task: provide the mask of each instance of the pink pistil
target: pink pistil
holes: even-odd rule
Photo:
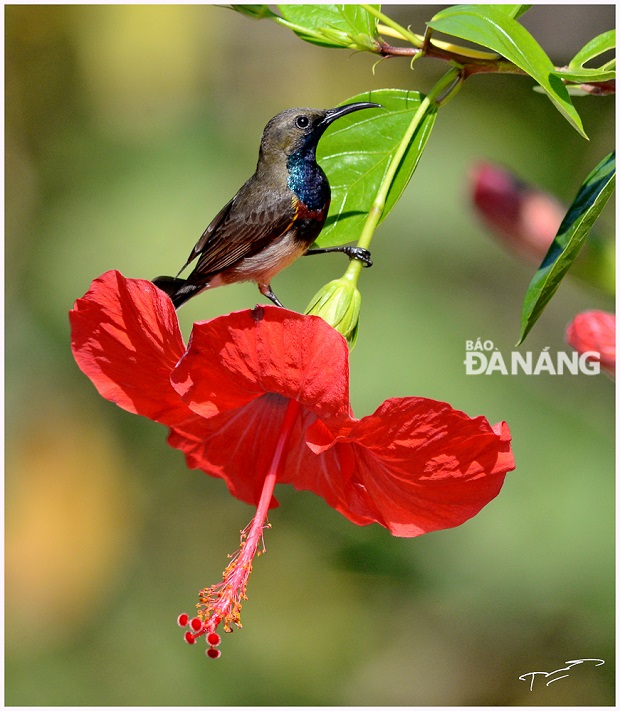
[[[231,556],[231,560],[224,573],[221,582],[199,592],[198,616],[191,619],[184,612],[176,619],[180,626],[189,626],[190,630],[185,632],[184,640],[193,645],[198,637],[205,635],[208,648],[206,653],[209,658],[218,658],[221,652],[215,648],[221,643],[221,637],[216,631],[221,623],[226,633],[232,632],[232,625],[241,628],[240,614],[243,601],[247,599],[246,592],[247,581],[252,570],[252,563],[254,556],[265,550],[263,545],[262,551],[258,551],[258,547],[263,538],[263,530],[268,527],[267,516],[284,450],[301,406],[296,400],[289,400],[272,460],[264,482],[256,513],[249,525],[242,531],[240,548]]]

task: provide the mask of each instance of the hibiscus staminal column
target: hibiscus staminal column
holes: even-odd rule
[[[300,410],[300,403],[295,400],[289,400],[273,456],[264,481],[256,513],[251,522],[241,533],[241,543],[239,549],[231,556],[231,561],[223,573],[222,581],[200,591],[197,616],[191,619],[183,612],[176,620],[181,627],[190,627],[183,637],[190,644],[194,644],[197,638],[204,635],[208,646],[206,653],[209,658],[217,658],[222,654],[217,648],[222,640],[216,629],[223,623],[223,631],[229,633],[233,631],[233,625],[240,629],[242,626],[240,618],[242,602],[247,599],[246,590],[255,555],[260,554],[258,547],[263,538],[263,532],[269,525],[267,521],[268,510],[274,490],[283,453],[292,429]],[[263,544],[262,552],[266,551]]]

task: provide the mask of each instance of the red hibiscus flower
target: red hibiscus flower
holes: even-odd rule
[[[257,507],[256,515],[242,536],[241,547],[229,565],[222,582],[200,592],[197,617],[179,616],[179,624],[191,627],[185,636],[188,643],[205,634],[209,656],[219,656],[217,627],[240,626],[239,613],[253,559],[260,543],[269,507],[278,506],[273,494],[275,483],[289,483],[322,496],[328,504],[359,526],[377,522],[395,535],[409,537],[459,525],[473,516],[500,492],[506,473],[514,468],[507,424],[490,425],[484,417],[471,418],[442,402],[416,397],[389,399],[374,414],[358,420],[351,413],[348,386],[348,351],[345,339],[319,317],[302,315],[272,306],[258,307],[194,324],[188,347],[184,345],[172,301],[149,281],[126,279],[114,270],[99,277],[70,313],[73,351],[77,363],[102,395],[132,413],[144,415],[169,427],[168,444],[184,452],[188,466],[223,479],[234,496]]]
[[[589,310],[576,315],[567,328],[566,333],[566,340],[575,350],[591,362],[599,362],[601,368],[613,378],[615,377],[616,354],[616,318],[614,314],[599,310]]]

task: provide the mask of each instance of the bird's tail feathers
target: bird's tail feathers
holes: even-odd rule
[[[204,288],[204,286],[197,286],[192,284],[188,284],[187,280],[175,277],[165,276],[159,276],[152,280],[152,283],[169,296],[171,299],[176,310],[185,302]]]

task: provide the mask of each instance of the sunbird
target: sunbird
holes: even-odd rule
[[[271,281],[275,275],[302,255],[332,252],[342,252],[368,266],[372,265],[369,251],[351,245],[309,250],[326,222],[331,195],[328,179],[316,160],[316,148],[323,133],[334,121],[352,112],[364,109],[382,108],[378,103],[357,102],[330,109],[292,108],[279,113],[267,123],[262,136],[256,171],[214,218],[191,251],[186,262],[176,277],[161,276],[153,279],[153,283],[170,296],[176,308],[204,290],[235,282],[254,281],[262,294],[278,306],[283,306],[271,288]],[[178,277],[195,259],[199,260],[186,280]]]

